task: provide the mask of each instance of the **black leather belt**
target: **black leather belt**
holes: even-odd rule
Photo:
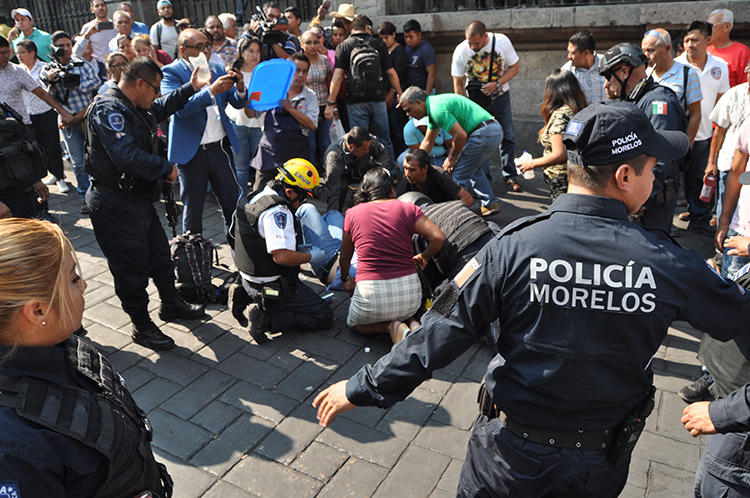
[[[612,443],[614,430],[610,429],[600,430],[574,430],[542,429],[528,426],[509,419],[506,413],[500,410],[498,418],[512,433],[521,438],[535,443],[553,447],[587,450],[606,450]]]
[[[481,127],[488,126],[493,123],[494,123],[498,122],[493,118],[494,119],[489,119],[484,121],[479,124],[476,128],[477,129]]]
[[[221,140],[204,144],[200,144],[200,148],[204,150],[206,150],[211,149],[216,147],[220,147],[223,141],[223,139]]]

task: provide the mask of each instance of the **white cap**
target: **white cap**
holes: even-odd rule
[[[11,11],[11,17],[14,21],[16,16],[16,15],[21,14],[19,15],[25,16],[31,19],[33,19],[33,17],[29,10],[28,10],[24,8],[16,8]]]
[[[429,118],[425,116],[417,120],[413,118],[415,127],[424,126],[428,126],[429,124]]]

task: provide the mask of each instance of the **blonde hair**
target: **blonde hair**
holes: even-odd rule
[[[4,343],[11,343],[14,339],[5,336],[18,310],[31,301],[38,301],[49,304],[48,314],[52,311],[58,315],[65,326],[71,325],[74,321],[66,299],[69,287],[66,283],[69,277],[63,267],[66,252],[70,251],[77,267],[78,262],[71,243],[56,224],[34,219],[9,218],[0,220],[0,329],[3,333],[0,338]]]
[[[134,51],[135,49],[137,44],[142,43],[149,47],[153,46],[149,35],[145,34],[138,34],[132,38],[131,45]]]

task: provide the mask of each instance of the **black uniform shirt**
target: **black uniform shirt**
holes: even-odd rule
[[[750,298],[733,282],[727,282],[713,272],[696,252],[684,250],[662,240],[629,221],[624,203],[610,198],[563,193],[544,215],[519,221],[491,240],[457,276],[424,317],[420,328],[372,366],[365,366],[347,383],[347,396],[353,404],[387,407],[407,396],[418,384],[459,356],[499,317],[501,331],[496,346],[497,354],[489,364],[485,380],[495,403],[512,418],[536,427],[593,430],[613,427],[645,397],[652,383],[651,360],[674,320],[686,320],[699,329],[725,340],[743,332],[750,317]]]

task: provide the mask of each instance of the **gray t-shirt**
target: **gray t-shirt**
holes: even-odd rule
[[[166,52],[172,57],[176,59],[176,50],[178,38],[178,34],[174,26],[167,26],[160,21],[151,26],[150,33],[150,37],[153,44]],[[157,26],[161,24],[161,37],[157,37]]]

